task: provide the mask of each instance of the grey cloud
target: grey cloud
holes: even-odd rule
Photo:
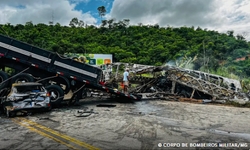
[[[175,25],[179,26],[184,25],[203,25],[208,23],[212,21],[210,17],[211,16],[210,12],[212,12],[216,8],[214,4],[214,0],[157,0],[126,0],[128,1],[120,0],[114,0],[113,7],[111,11],[111,17],[119,19],[127,18],[131,20],[132,23],[139,23],[138,21],[142,22],[142,23],[146,22],[150,23],[150,20],[155,20],[151,23],[157,23],[160,25]]]
[[[126,19],[130,19],[130,24],[136,24],[140,23],[147,24],[158,24],[161,26],[168,26],[168,25],[176,27],[185,26],[191,26],[205,28],[209,30],[216,30],[220,32],[225,32],[229,30],[234,30],[237,35],[245,31],[248,31],[250,26],[250,14],[249,10],[250,6],[250,0],[185,0],[114,0],[113,5],[109,18],[115,18],[118,20]],[[246,40],[250,40],[250,36],[248,36]]]
[[[24,0],[20,1],[12,0],[1,0],[0,3],[0,18],[7,15],[9,16],[5,19],[0,19],[0,23],[4,23],[9,22],[12,24],[23,24],[29,21],[31,21],[36,24],[39,23],[46,23],[46,24],[50,21],[52,21],[52,16],[53,14],[54,22],[58,22],[62,25],[68,25],[70,21],[73,17],[77,17],[79,19],[83,20],[85,23],[90,24],[95,24],[97,21],[91,14],[87,12],[83,12],[74,10],[76,3],[70,4],[69,1],[65,0]],[[73,2],[78,2],[82,1],[86,2],[88,0],[76,0]],[[17,6],[21,6],[20,5],[25,7],[21,9],[20,8],[19,10]],[[4,13],[9,12],[8,15]]]

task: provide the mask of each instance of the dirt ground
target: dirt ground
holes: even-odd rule
[[[240,143],[247,147],[245,149],[250,149],[250,108],[241,108],[203,104],[195,104],[183,102],[174,102],[159,100],[140,101],[132,103],[120,103],[109,100],[82,100],[80,106],[75,106],[58,108],[46,113],[37,113],[30,116],[14,117],[28,119],[54,130],[100,149],[170,149],[170,143],[180,144],[187,143],[190,150],[190,143]],[[2,115],[0,121],[0,149],[70,149],[70,148],[50,138],[41,135],[32,131],[28,128],[20,125]],[[77,117],[84,109],[89,110],[93,109],[89,116],[85,117]],[[97,107],[97,104],[110,105],[110,107]],[[243,149],[241,148],[229,148],[232,149]]]

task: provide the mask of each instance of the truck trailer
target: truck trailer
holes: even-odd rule
[[[103,73],[102,69],[88,64],[85,64],[63,56],[57,53],[42,49],[9,37],[0,34],[0,91],[6,89],[10,88],[13,83],[24,82],[38,82],[43,84],[46,88],[54,97],[51,98],[51,102],[52,106],[59,106],[63,100],[65,95],[70,91],[74,92],[72,97],[76,100],[81,99],[82,93],[85,88],[89,88],[103,91],[117,96],[134,100],[141,99],[137,96],[132,94],[126,94],[111,87],[107,86],[103,83]],[[15,73],[10,74],[6,71],[11,68]]]

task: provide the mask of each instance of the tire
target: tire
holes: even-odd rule
[[[4,111],[5,113],[7,118],[10,118],[15,117],[16,113],[8,110],[7,109],[5,106]]]
[[[87,96],[87,92],[90,91],[86,88],[82,88],[82,89],[77,92],[78,93],[73,94],[73,95],[70,100],[68,104],[70,105],[74,105],[77,104],[78,105],[80,100],[86,98]]]
[[[30,75],[26,73],[22,73],[12,78],[11,83],[14,84],[12,83],[25,82],[34,82],[34,78]]]
[[[67,94],[70,90],[70,82],[69,81],[66,77],[60,76],[58,77],[51,81],[53,81],[57,83],[57,85],[58,85],[62,87],[61,84],[65,86],[65,88],[61,88],[64,90],[64,94]]]
[[[7,85],[8,87],[8,81],[7,81],[3,83],[2,82],[6,80],[7,78],[8,80],[8,74],[2,71],[0,71],[0,89],[2,89],[6,87]]]
[[[71,59],[76,60],[74,61],[79,61],[78,57],[72,57]]]
[[[0,115],[4,114],[4,108],[1,102],[0,103]],[[2,100],[1,99],[1,101],[2,101]]]
[[[61,102],[63,101],[64,96],[64,92],[62,88],[60,86],[56,85],[50,85],[46,87],[47,90],[50,94],[51,102],[52,107],[59,107],[61,106]]]
[[[88,95],[91,95],[89,94],[90,92],[88,88],[84,88],[81,93],[81,96],[77,97],[80,99],[84,99],[88,97]]]

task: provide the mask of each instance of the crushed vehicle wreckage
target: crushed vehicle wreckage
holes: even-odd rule
[[[50,101],[51,103],[50,95],[41,83],[29,82],[26,82],[22,83],[16,83],[12,84],[12,86],[10,90],[9,89],[5,89],[1,90],[1,94],[8,95],[2,98],[1,103],[1,105],[7,117],[13,117],[19,112],[29,114],[35,111],[41,110],[46,111],[47,111],[51,110],[51,106]]]
[[[142,99],[162,98],[163,99],[178,98],[185,102],[185,98],[190,100],[195,99],[200,99],[204,102],[219,102],[223,103],[227,101],[238,101],[240,100],[245,102],[249,101],[249,94],[242,91],[242,87],[240,81],[233,79],[228,78],[195,70],[185,69],[179,67],[167,65],[163,66],[153,66],[136,64],[122,63],[113,63],[111,64],[101,66],[103,69],[104,78],[106,82],[106,84],[114,88],[119,88],[119,83],[122,83],[122,74],[125,68],[129,68],[130,72],[130,85],[129,92],[134,94],[141,95]]]

